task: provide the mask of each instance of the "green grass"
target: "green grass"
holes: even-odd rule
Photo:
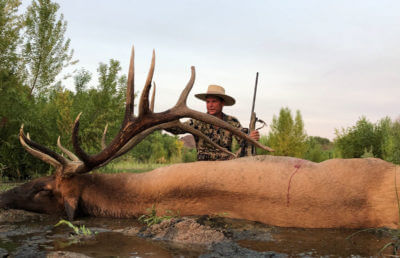
[[[125,160],[127,159],[123,160],[120,160],[112,163],[98,170],[102,173],[119,173],[123,172],[136,173],[141,173],[153,170],[157,168],[169,165],[171,164],[148,163],[140,163],[130,160]]]
[[[54,227],[57,227],[61,225],[66,225],[72,229],[73,229],[75,235],[80,236],[90,236],[94,234],[97,234],[97,232],[94,232],[94,233],[88,228],[85,225],[77,226],[73,224],[72,223],[72,222],[65,220],[61,219]]]
[[[5,183],[1,182],[0,185],[0,192],[3,192],[13,188],[23,183]]]
[[[170,210],[166,210],[166,214],[162,216],[158,216],[157,214],[156,205],[153,205],[152,208],[145,209],[147,210],[147,214],[145,214],[139,217],[138,220],[140,222],[147,225],[147,226],[151,226],[157,224],[158,224],[165,220],[169,220],[175,217],[180,217],[179,212],[174,213],[174,212]]]

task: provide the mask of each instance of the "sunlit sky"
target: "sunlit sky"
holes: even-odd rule
[[[111,58],[121,61],[122,73],[127,73],[131,46],[135,45],[136,90],[142,90],[150,63],[152,49],[156,50],[156,67],[154,79],[157,85],[156,111],[162,111],[173,106],[178,96],[190,77],[190,66],[196,66],[196,82],[187,103],[190,107],[205,112],[205,103],[193,97],[195,93],[205,92],[209,84],[218,84],[224,86],[228,94],[236,98],[237,104],[232,107],[226,107],[224,111],[239,118],[243,126],[248,126],[256,71],[260,73],[256,106],[257,116],[270,124],[274,115],[278,115],[281,107],[288,107],[294,112],[300,109],[307,134],[330,138],[335,138],[335,128],[339,129],[354,125],[361,116],[365,116],[374,123],[386,116],[396,119],[400,116],[399,108],[400,80],[400,1],[337,0],[333,1],[307,0],[278,1],[256,0],[249,1],[219,0],[186,0],[152,1],[116,0],[112,1],[98,0],[58,0],[61,12],[68,23],[67,36],[71,39],[72,47],[79,62],[74,69],[83,67],[91,72],[94,78],[89,85],[97,85],[96,76],[99,62],[107,63]],[[63,84],[72,89],[73,85],[70,80]],[[31,3],[26,0],[23,5]]]

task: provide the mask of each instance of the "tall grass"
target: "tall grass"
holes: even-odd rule
[[[120,159],[113,162],[104,167],[99,169],[99,172],[104,173],[119,173],[123,172],[134,173],[141,173],[150,171],[160,167],[165,166],[172,164],[173,163],[144,163],[138,162],[130,158],[126,158],[124,159]]]
[[[23,183],[12,183],[6,182],[8,183],[0,182],[0,192],[3,192],[13,188],[21,184]]]

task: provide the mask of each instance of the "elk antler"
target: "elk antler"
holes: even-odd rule
[[[167,129],[177,127],[187,132],[197,136],[204,139],[208,143],[218,149],[234,157],[238,156],[224,148],[212,141],[204,134],[202,132],[182,123],[178,120],[174,120],[176,121],[169,122],[152,127],[136,135],[124,146],[117,153],[112,159],[114,159],[126,153],[140,142],[146,137],[150,134],[157,130]],[[153,87],[152,96],[150,104],[150,111],[154,112],[156,85],[153,81]],[[103,149],[106,147],[105,141],[105,137],[107,130],[108,125],[107,124],[104,130],[101,144]]]
[[[72,156],[68,156],[74,161],[71,161],[46,147],[39,144],[31,140],[29,136],[29,132],[26,137],[23,131],[24,125],[22,124],[20,129],[19,138],[22,146],[32,155],[51,165],[56,168],[56,173],[67,176],[73,174],[78,173],[84,169],[85,167],[84,163],[78,160],[75,160],[76,156],[61,146],[61,143],[57,144],[62,147],[61,148],[64,153],[70,153],[66,155],[72,154]]]
[[[187,107],[186,102],[189,93],[193,86],[195,78],[195,68],[191,66],[191,75],[187,84],[174,107],[163,112],[155,113],[149,102],[149,93],[154,72],[155,62],[155,53],[153,49],[152,59],[146,82],[140,98],[137,117],[134,116],[134,49],[132,46],[132,52],[130,62],[130,68],[128,76],[125,115],[122,125],[118,133],[110,143],[97,154],[93,155],[89,155],[81,148],[78,135],[79,127],[80,113],[75,120],[72,135],[72,139],[73,145],[76,155],[81,161],[77,161],[76,157],[66,154],[75,161],[71,161],[49,149],[36,143],[25,137],[22,126],[20,132],[20,139],[23,146],[33,155],[54,166],[65,166],[62,170],[65,175],[76,173],[85,173],[90,171],[95,168],[103,166],[115,158],[125,153],[139,142],[146,136],[155,130],[167,128],[173,126],[183,127],[178,120],[181,118],[188,117],[212,124],[230,131],[234,134],[249,141],[258,147],[270,151],[274,151],[270,148],[262,145],[245,134],[224,121],[208,114],[199,112],[191,109]],[[189,128],[183,129],[189,131]]]

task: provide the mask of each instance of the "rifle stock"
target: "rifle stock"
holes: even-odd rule
[[[251,115],[249,127],[249,134],[253,131],[255,130],[256,120],[257,122],[256,113],[253,111]],[[254,145],[250,144],[249,145],[247,151],[249,157],[250,155],[252,156],[256,155],[256,150]],[[258,76],[258,73],[257,74]]]

